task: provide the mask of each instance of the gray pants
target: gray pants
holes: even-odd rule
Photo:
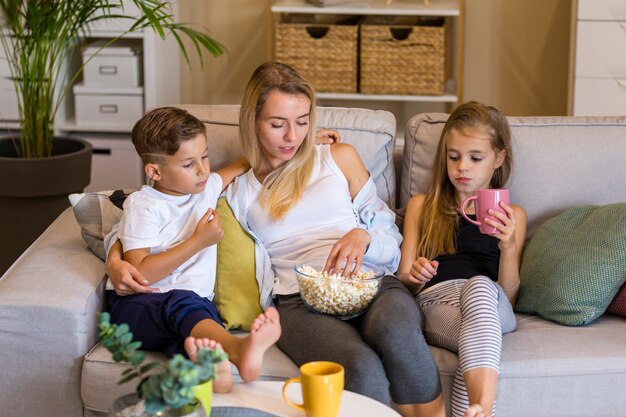
[[[403,284],[393,276],[383,278],[381,292],[362,316],[346,321],[313,312],[304,305],[299,294],[278,296],[276,304],[280,314],[282,334],[276,345],[299,366],[307,362],[321,360],[338,362],[345,367],[345,388],[389,405],[391,399],[398,404],[416,404],[430,402],[440,394],[441,387],[437,368],[421,330],[421,316],[415,300]]]

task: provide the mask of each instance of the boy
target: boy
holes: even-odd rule
[[[111,314],[112,322],[125,322],[145,349],[162,351],[169,356],[184,351],[193,361],[200,348],[223,348],[237,368],[244,381],[252,381],[258,377],[264,353],[280,337],[280,325],[277,311],[271,306],[255,319],[249,337],[239,338],[228,333],[224,328],[216,307],[212,301],[216,266],[216,245],[223,235],[219,214],[213,209],[221,192],[235,177],[244,173],[250,167],[244,159],[211,174],[208,157],[206,129],[202,122],[184,110],[173,107],[162,107],[150,111],[135,124],[131,134],[133,143],[144,164],[145,173],[153,184],[130,195],[124,203],[124,212],[118,228],[118,237],[124,252],[124,260],[132,264],[146,280],[145,284],[160,290],[156,292],[123,296],[111,290],[107,291],[107,308]],[[218,368],[219,377],[214,386],[216,392],[226,392],[232,388],[232,375],[229,363],[222,363]]]

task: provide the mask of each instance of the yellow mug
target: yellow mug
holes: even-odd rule
[[[285,401],[290,405],[305,412],[308,417],[336,417],[338,416],[344,385],[344,367],[336,362],[320,361],[306,363],[300,367],[300,376],[288,379],[285,383],[282,391]],[[301,384],[303,404],[297,404],[291,401],[287,396],[286,392],[287,386],[295,381]]]

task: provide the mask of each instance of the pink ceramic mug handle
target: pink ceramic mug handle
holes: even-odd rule
[[[466,207],[468,202],[472,200],[477,200],[477,195],[473,195],[464,199],[460,206],[460,210],[462,215],[465,219],[471,223],[476,225],[479,226],[481,225],[481,222],[474,220],[470,219],[466,214],[465,211],[465,207]]]

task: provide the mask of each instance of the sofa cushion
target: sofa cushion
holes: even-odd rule
[[[91,251],[100,259],[105,260],[106,255],[103,243],[104,237],[110,232],[112,227],[120,221],[122,214],[122,206],[125,199],[133,190],[110,190],[106,191],[81,193],[73,193],[68,196],[77,221],[81,228],[81,234]]]
[[[317,106],[317,127],[337,130],[341,136],[342,142],[351,144],[355,147],[373,179],[377,189],[377,195],[392,208],[395,208],[396,190],[395,168],[393,161],[393,153],[395,144],[396,122],[394,115],[390,111],[335,107],[321,107]],[[239,105],[175,105],[188,111],[193,115],[204,122],[207,127],[209,156],[212,170],[216,170],[235,160],[241,156],[241,147],[238,135],[238,123]]]
[[[606,167],[623,166],[626,153],[626,141],[624,135],[626,116],[618,117],[508,117],[512,133],[513,159],[513,171],[508,183],[511,202],[524,207],[528,215],[527,239],[529,239],[543,222],[569,208],[592,204],[600,205],[626,201],[626,188],[622,177]],[[405,207],[411,196],[425,192],[428,186],[437,143],[448,115],[443,113],[426,113],[414,116],[408,121],[405,131],[405,141],[399,200],[401,207]]]
[[[558,216],[545,222],[538,230],[525,249],[520,272],[521,280],[520,291],[515,310],[524,313],[537,313],[544,318],[566,325],[586,325],[601,316],[626,279],[626,203],[617,203],[603,206],[587,206],[569,209]]]
[[[216,205],[219,213],[222,226],[225,232],[222,240],[218,243],[215,294],[214,300],[227,329],[240,329],[249,331],[252,322],[262,311],[259,301],[260,295],[255,273],[255,258],[253,238],[244,230],[236,219],[226,199],[221,197]]]

